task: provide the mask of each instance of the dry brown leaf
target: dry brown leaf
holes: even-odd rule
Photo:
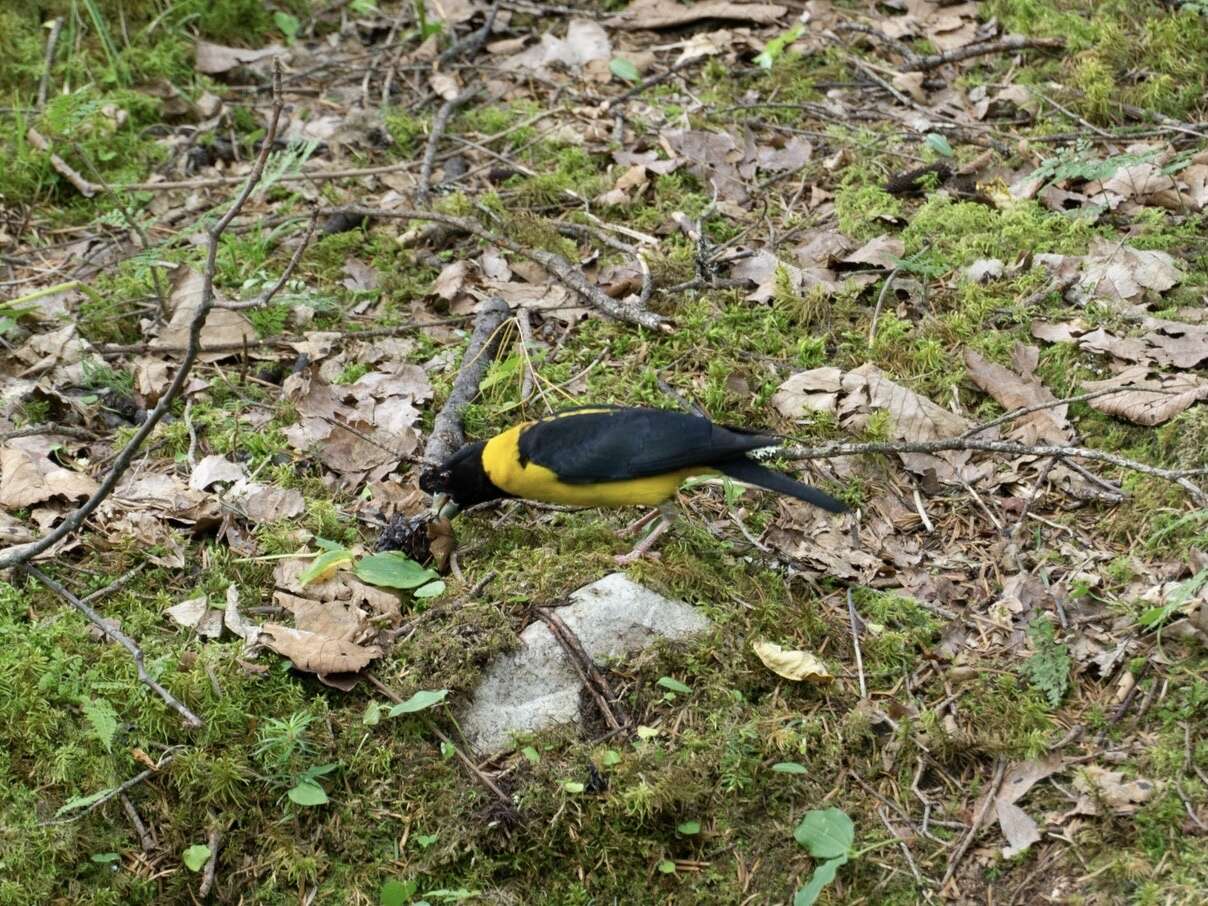
[[[580,69],[595,61],[608,61],[612,55],[611,44],[607,34],[600,24],[592,20],[572,19],[567,25],[566,39],[561,39],[548,32],[542,34],[539,43],[503,61],[501,65],[504,69],[541,70],[553,64],[560,64],[572,70]]]
[[[964,357],[969,376],[980,389],[989,394],[1007,411],[1056,402],[1057,398],[1031,373],[1038,358],[1036,348],[1017,346],[1015,358],[1022,374],[987,360],[974,350],[966,349]],[[1060,405],[1027,414],[1010,423],[1007,436],[1028,444],[1044,443],[1057,444],[1069,443],[1074,435],[1068,421],[1068,405]]]
[[[361,646],[345,640],[331,639],[324,636],[267,622],[261,628],[260,642],[267,647],[290,660],[296,669],[317,674],[348,673],[357,672],[382,655],[382,650],[376,645]]]
[[[198,41],[195,47],[195,66],[197,71],[209,75],[223,74],[240,66],[251,65],[283,52],[284,48],[276,44],[257,49],[231,47],[204,41]]]
[[[689,169],[707,186],[714,186],[720,198],[740,203],[747,201],[749,196],[745,181],[755,174],[755,149],[748,136],[742,146],[729,134],[701,130],[681,129],[663,132],[662,142],[670,154],[685,159],[689,164]]]
[[[436,295],[446,300],[451,301],[461,293],[470,270],[469,260],[459,259],[446,265],[441,271],[434,282],[433,291]]]
[[[785,417],[792,419],[800,418],[811,412],[826,412],[832,414],[837,413],[838,395],[841,386],[842,372],[838,367],[828,366],[796,373],[780,384],[770,403]]]
[[[49,457],[60,442],[51,436],[42,435],[31,437],[10,439],[0,450],[0,508],[17,509],[58,498],[72,500],[87,498],[99,488],[97,482],[87,475],[63,467]]]
[[[763,664],[779,676],[794,681],[804,681],[820,685],[827,684],[833,681],[834,677],[819,658],[805,651],[784,649],[777,644],[766,641],[752,642],[752,648]]]
[[[220,482],[235,482],[247,477],[246,468],[241,464],[231,462],[224,456],[220,454],[210,454],[203,458],[194,469],[190,477],[189,486],[193,490],[204,491],[214,484]]]
[[[305,499],[301,492],[295,489],[285,489],[254,482],[242,481],[231,487],[226,497],[227,500],[238,505],[249,522],[254,525],[291,519],[301,515],[305,510]]]
[[[239,610],[239,594],[238,587],[233,583],[228,586],[223,614],[223,622],[227,629],[250,645],[254,644],[258,639],[260,632],[259,626],[248,620]]]
[[[168,304],[171,315],[169,322],[158,333],[151,348],[154,353],[159,348],[170,347],[174,350],[165,353],[171,357],[178,358],[183,356],[183,348],[187,346],[191,321],[201,300],[204,278],[200,272],[187,268],[179,268],[175,276]],[[201,341],[204,346],[229,345],[236,347],[227,352],[202,353],[200,358],[205,361],[214,361],[239,354],[239,345],[257,340],[256,330],[249,320],[239,312],[226,309],[215,309],[210,312],[201,333]],[[215,291],[215,299],[221,299]]]
[[[905,243],[902,239],[884,234],[868,241],[865,245],[841,259],[844,263],[853,264],[863,264],[891,270],[897,266],[905,253]]]
[[[995,802],[997,817],[1008,846],[1003,849],[1003,856],[1009,858],[1025,851],[1041,839],[1040,831],[1035,821],[1016,804],[1037,783],[1063,768],[1063,761],[1058,755],[1045,758],[1011,765],[1004,777]]]
[[[1100,815],[1105,808],[1110,814],[1129,815],[1136,813],[1143,804],[1151,799],[1156,791],[1156,786],[1152,781],[1142,778],[1126,781],[1122,772],[1108,770],[1097,765],[1086,765],[1075,777],[1073,785],[1082,795],[1074,807],[1066,814],[1065,818],[1077,815]]]
[[[787,14],[788,8],[776,4],[729,2],[722,0],[706,0],[687,7],[672,0],[634,0],[624,11],[604,23],[610,27],[628,30],[675,28],[705,20],[733,20],[745,23],[768,24],[776,22]]]
[[[810,161],[813,151],[813,146],[808,140],[800,136],[792,136],[781,147],[767,146],[760,147],[757,151],[756,163],[759,169],[771,172],[783,172],[796,170],[802,168]]]
[[[1125,370],[1112,378],[1101,381],[1084,381],[1082,387],[1091,392],[1119,387],[1122,391],[1089,400],[1089,405],[1105,413],[1140,425],[1151,426],[1162,424],[1188,408],[1197,401],[1208,399],[1208,380],[1192,374],[1152,374],[1147,366],[1136,366]]]
[[[205,595],[181,602],[166,609],[165,613],[176,623],[183,628],[193,630],[202,638],[215,639],[220,636],[223,624],[223,610],[211,609]]]

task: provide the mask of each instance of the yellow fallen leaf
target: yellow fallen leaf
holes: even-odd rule
[[[776,644],[766,641],[752,642],[752,648],[764,665],[781,677],[796,681],[807,681],[814,684],[826,684],[832,682],[834,678],[820,659],[810,653],[797,650],[786,650]]]

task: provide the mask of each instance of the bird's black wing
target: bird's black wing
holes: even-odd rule
[[[521,460],[551,469],[562,481],[572,485],[640,478],[697,466],[711,466],[776,443],[774,438],[715,425],[705,418],[672,411],[637,408],[609,408],[602,411],[589,409],[567,412],[533,424],[522,432],[518,443]]]

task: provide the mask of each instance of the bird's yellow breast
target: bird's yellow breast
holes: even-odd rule
[[[528,426],[524,423],[513,427],[489,440],[482,451],[483,467],[492,483],[502,490],[517,497],[563,505],[616,507],[641,505],[656,506],[670,499],[685,479],[696,475],[713,474],[714,470],[698,467],[683,469],[647,477],[583,484],[562,482],[552,469],[529,462],[522,464],[519,455],[519,440],[521,431]]]

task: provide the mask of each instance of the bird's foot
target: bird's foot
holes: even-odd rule
[[[653,511],[650,517],[661,515],[662,517],[646,536],[629,553],[615,557],[617,563],[622,566],[628,566],[646,556],[657,559],[659,554],[650,551],[654,544],[660,537],[672,527],[674,509],[669,512],[666,507]]]
[[[657,551],[639,551],[636,549],[627,553],[615,556],[614,560],[618,566],[627,567],[643,559],[647,559],[657,561],[661,559],[661,554]]]
[[[651,510],[630,524],[617,531],[617,536],[623,538],[632,536],[660,515],[660,510],[656,508]]]

